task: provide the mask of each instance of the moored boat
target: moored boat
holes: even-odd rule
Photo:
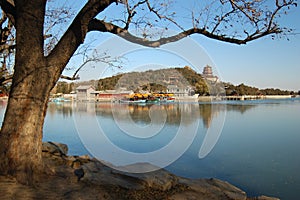
[[[161,102],[168,103],[175,102],[175,98],[173,97],[165,97],[167,98],[163,98],[161,101]]]
[[[146,103],[147,100],[145,99],[139,99],[135,100],[127,99],[121,99],[120,102],[121,103],[135,104],[142,103]]]

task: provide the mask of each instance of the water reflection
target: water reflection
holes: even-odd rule
[[[114,119],[114,115],[113,111],[117,111],[118,118],[125,122],[131,120],[137,123],[147,124],[151,123],[151,118],[149,113],[154,112],[159,112],[166,114],[166,123],[170,125],[177,125],[181,123],[185,123],[182,125],[187,125],[194,122],[200,118],[205,128],[210,128],[213,118],[217,117],[222,112],[229,111],[238,112],[242,114],[258,105],[252,104],[249,105],[245,104],[209,104],[211,103],[203,104],[192,103],[186,104],[176,104],[178,103],[170,104],[159,104],[155,105],[151,104],[127,104],[105,103],[93,103],[71,102],[66,103],[49,103],[48,108],[48,115],[53,116],[57,113],[61,113],[65,117],[71,117],[74,112],[87,114],[101,116],[107,118]],[[183,113],[186,116],[183,122],[182,117]],[[152,124],[157,122],[152,119]],[[158,120],[157,123],[161,123]]]
[[[69,103],[49,105],[48,120],[45,124],[50,126],[45,131],[48,140],[59,141],[69,144],[71,150],[75,148],[80,155],[88,151],[79,150],[78,134],[70,134],[79,130],[69,130],[61,129],[69,127],[68,120],[83,127],[81,136],[87,137],[91,134],[91,142],[95,142],[95,147],[109,156],[108,161],[113,157],[122,161],[120,157],[126,161],[131,161],[128,157],[124,157],[113,151],[110,155],[103,139],[95,140],[93,133],[95,129],[90,119],[95,120],[107,134],[107,138],[114,144],[124,150],[138,154],[153,152],[163,148],[175,138],[181,123],[187,127],[182,126],[183,132],[180,142],[188,138],[188,134],[192,132],[189,127],[197,122],[199,126],[197,134],[192,143],[185,153],[171,165],[167,167],[168,170],[180,176],[192,178],[214,177],[228,181],[246,190],[248,194],[253,195],[267,194],[267,195],[280,197],[280,199],[297,199],[300,185],[299,171],[300,161],[298,157],[300,136],[299,115],[300,103],[299,99],[278,100],[246,101],[191,104],[134,105],[119,104]],[[147,126],[156,122],[151,119],[151,112],[165,113],[166,119],[164,127],[160,133],[146,140],[142,137],[150,133],[147,129],[139,134],[139,138],[124,133],[116,125],[113,110],[117,112],[121,119],[125,124],[131,120],[137,124]],[[226,111],[226,123],[222,131],[222,135],[219,140],[218,124],[220,125]],[[176,151],[180,145],[174,145],[167,157]],[[181,116],[185,114],[186,120],[180,121]],[[64,134],[56,134],[59,126],[59,131]],[[161,119],[165,115],[156,115]],[[165,159],[165,157],[157,156],[156,158]],[[77,121],[73,119],[78,113]],[[48,137],[53,132],[53,138]],[[107,158],[99,156],[105,160]]]
[[[70,117],[72,116],[73,108],[72,104],[70,103],[49,103],[48,106],[47,114],[51,116],[53,116],[57,113],[63,114],[64,117]]]

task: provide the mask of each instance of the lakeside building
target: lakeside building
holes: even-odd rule
[[[195,95],[195,92],[191,86],[181,87],[180,87],[176,85],[168,85],[167,89],[167,93],[173,93],[175,97],[184,97],[191,96]]]
[[[125,98],[127,96],[133,93],[133,91],[132,90],[128,90],[123,89],[119,90],[109,90],[95,91],[91,93],[94,95],[94,101],[103,102],[108,102]]]
[[[93,94],[95,92],[95,88],[93,86],[89,85],[82,85],[76,88],[76,100],[79,101],[94,101],[95,98]]]
[[[184,86],[186,87],[180,86],[182,87],[175,85],[169,85],[167,88],[167,93],[171,93],[174,94],[175,101],[182,102],[196,102],[198,101],[198,97],[199,95],[195,93],[194,89],[190,86]]]

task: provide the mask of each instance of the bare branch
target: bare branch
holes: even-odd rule
[[[62,75],[61,78],[69,80],[76,80],[80,79],[79,76],[79,72],[85,67],[89,64],[91,66],[94,64],[100,63],[104,63],[111,67],[114,67],[121,68],[123,63],[124,58],[122,56],[120,57],[112,57],[106,52],[100,53],[96,50],[95,49],[91,52],[92,49],[91,44],[89,44],[82,46],[77,52],[77,53],[73,55],[73,59],[76,57],[82,57],[82,62],[80,66],[73,67],[69,67],[66,69],[76,69],[73,75],[71,76],[66,76]]]
[[[225,18],[226,18],[232,14],[237,10],[233,9],[231,11],[225,14],[218,19],[218,21],[211,32],[214,33],[220,25],[223,21],[224,23]]]
[[[74,80],[78,80],[81,78],[79,76],[75,76],[74,78],[74,76],[70,77],[70,76],[61,75],[60,78],[63,79],[74,81]]]
[[[6,14],[9,18],[11,20],[12,24],[15,24],[15,20],[16,12],[15,6],[13,5],[11,1],[7,0],[0,0],[0,4],[1,8]]]
[[[12,81],[13,76],[11,73],[10,75],[4,76],[3,75],[0,79],[0,86],[2,86]]]
[[[6,16],[5,12],[2,11],[2,16],[0,20],[0,27],[2,27],[3,23],[7,20],[7,16]]]
[[[254,17],[249,15],[245,10],[243,7],[241,7],[238,5],[237,4],[234,0],[229,0],[229,1],[231,4],[234,11],[236,8],[244,14],[250,21],[255,22],[256,22],[255,18]]]
[[[0,53],[4,53],[2,52],[6,50],[9,52],[10,52],[15,49],[16,45],[4,44],[2,45],[0,45]]]
[[[124,29],[128,30],[128,29],[133,17],[135,16],[136,12],[137,11],[135,11],[137,7],[145,3],[146,3],[147,0],[143,0],[145,1],[140,1],[135,4],[131,9],[130,6],[128,3],[128,1],[126,1],[127,12],[128,14],[127,21],[125,26]]]
[[[109,0],[95,0],[93,1],[88,1],[75,18],[70,26],[63,36],[54,48],[49,54],[47,58],[51,66],[59,67],[62,72],[67,63],[76,50],[83,42],[87,32],[89,23],[95,16],[106,8],[112,3],[117,1]]]
[[[200,34],[212,39],[215,39],[221,41],[237,44],[245,44],[248,42],[264,36],[276,33],[278,33],[279,29],[269,29],[262,33],[257,33],[253,35],[251,35],[243,39],[236,39],[231,37],[227,37],[223,35],[214,34],[214,33],[208,31],[204,28],[192,28],[188,30],[184,31],[181,32],[175,35],[168,37],[161,38],[153,41],[138,37],[131,34],[126,30],[120,27],[110,23],[107,23],[103,21],[94,19],[95,20],[92,20],[89,26],[89,31],[94,31],[109,32],[117,35],[131,42],[143,45],[143,46],[154,47],[158,47],[165,44],[177,41],[186,37],[190,35],[196,34]]]
[[[147,5],[147,6],[150,12],[154,13],[160,20],[165,19],[169,21],[175,25],[182,30],[184,30],[184,28],[177,22],[173,19],[165,15],[160,14],[159,12],[152,7],[149,1],[149,0],[146,1]]]

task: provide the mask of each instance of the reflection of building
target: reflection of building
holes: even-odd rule
[[[212,67],[207,65],[208,66],[204,67],[202,75],[203,75],[204,79],[208,80],[209,81],[215,82],[219,82],[219,78],[218,77],[213,75]]]
[[[95,90],[93,86],[89,85],[87,86],[80,86],[76,88],[77,100],[80,101],[90,101],[94,100],[94,95],[92,94]]]

